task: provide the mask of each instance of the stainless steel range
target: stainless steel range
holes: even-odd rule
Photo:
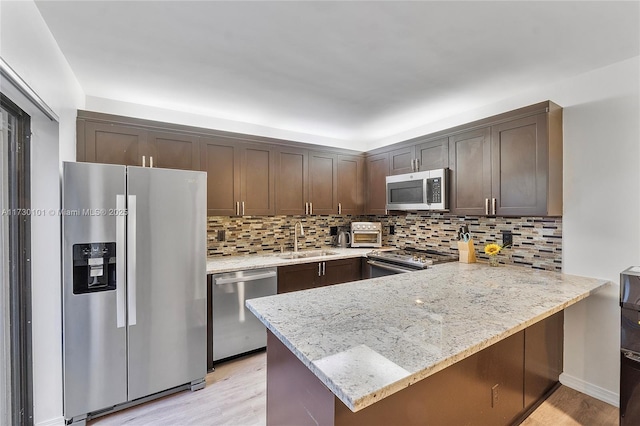
[[[400,273],[412,272],[428,268],[429,266],[441,263],[456,261],[459,260],[457,256],[432,250],[407,247],[403,249],[384,251],[375,250],[367,254],[369,270],[369,277],[372,278]]]

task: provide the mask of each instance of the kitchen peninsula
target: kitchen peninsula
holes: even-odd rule
[[[474,424],[511,424],[548,395],[557,383],[562,366],[563,310],[608,285],[607,281],[515,267],[490,267],[484,264],[447,263],[422,271],[249,300],[246,305],[267,327],[267,424],[464,424],[472,420]]]

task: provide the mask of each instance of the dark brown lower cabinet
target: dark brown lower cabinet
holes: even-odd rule
[[[327,261],[323,261],[278,267],[278,293],[283,293],[354,281],[362,279],[361,270],[361,262],[360,258],[351,258]]]
[[[295,424],[300,425],[452,425],[516,425],[525,415],[546,398],[557,385],[562,361],[562,332],[563,311],[480,351],[453,365],[355,413],[347,407],[272,333],[268,331],[267,350],[267,425]]]

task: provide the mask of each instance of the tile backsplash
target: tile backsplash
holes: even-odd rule
[[[501,263],[555,271],[562,271],[562,217],[491,217],[457,216],[446,214],[409,212],[405,214],[396,214],[385,216],[246,216],[242,217],[216,216],[208,217],[208,256],[216,256],[261,253],[293,249],[293,233],[295,222],[300,221],[303,225],[306,234],[299,238],[300,249],[318,248],[330,246],[335,239],[330,234],[330,226],[337,226],[339,231],[348,231],[351,221],[380,221],[383,225],[383,244],[388,246],[425,248],[457,254],[457,231],[462,224],[467,224],[475,242],[476,256],[481,261],[486,261],[488,257],[483,250],[486,243],[495,242],[502,244],[502,231],[511,231],[513,235],[513,246],[503,250],[498,256]],[[225,231],[224,241],[218,241],[218,231]],[[394,234],[389,233],[393,226]]]

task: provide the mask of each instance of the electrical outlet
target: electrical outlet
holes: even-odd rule
[[[395,233],[395,227],[394,225],[390,225],[389,228],[389,233],[390,235],[394,235]]]
[[[217,241],[222,242],[226,240],[226,234],[225,230],[218,230],[217,235]]]
[[[511,246],[513,243],[513,233],[512,235],[511,231],[502,231],[502,242],[503,246]]]
[[[331,226],[330,229],[330,236],[336,236],[338,233],[338,227],[336,226]]]
[[[497,384],[495,384],[491,389],[491,404],[492,408],[496,406],[498,402],[498,389],[499,385]]]

